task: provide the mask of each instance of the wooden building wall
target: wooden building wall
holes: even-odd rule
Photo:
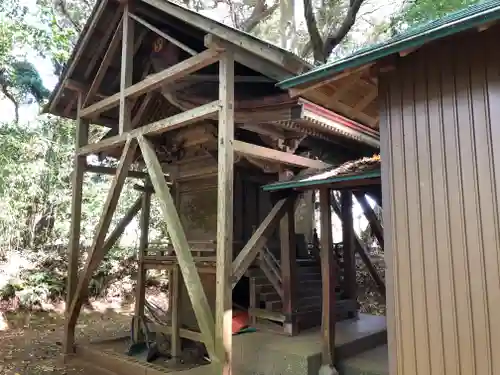
[[[500,211],[500,51],[497,46],[500,28],[496,26],[481,32],[477,30],[426,46],[399,60],[395,70],[380,77],[379,91],[381,114],[384,218],[386,239],[389,333],[391,375],[487,375],[500,374]]]

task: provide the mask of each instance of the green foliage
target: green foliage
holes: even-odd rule
[[[424,23],[441,18],[446,15],[453,12],[474,4],[478,3],[483,0],[414,0],[408,4],[408,6],[404,8],[401,14],[394,18],[393,23],[394,33],[403,30],[408,27]]]

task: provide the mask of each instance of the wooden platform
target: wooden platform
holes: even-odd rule
[[[301,332],[298,336],[292,337],[263,332],[251,333],[233,337],[233,373],[240,375],[317,375],[321,362],[321,338],[320,329]],[[345,321],[337,323],[336,330],[336,358],[339,364],[349,358],[353,358],[376,347],[386,344],[387,340],[386,323],[385,317],[360,314],[359,319]],[[384,357],[380,360],[384,363]],[[355,374],[351,370],[350,374]]]

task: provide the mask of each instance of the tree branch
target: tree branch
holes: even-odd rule
[[[342,23],[338,29],[331,34],[326,37],[323,48],[322,48],[324,59],[322,62],[326,62],[327,59],[335,47],[338,45],[351,29],[354,24],[356,20],[357,15],[361,6],[365,0],[350,0],[349,8],[345,17]],[[303,0],[306,1],[311,1],[309,0]]]
[[[13,95],[9,92],[6,84],[2,84],[1,86],[1,90],[2,92],[5,96],[7,98],[12,102],[15,108],[15,121],[17,125],[19,122],[19,105],[17,101]]]
[[[304,0],[304,15],[306,23],[310,38],[310,44],[312,48],[315,62],[326,62],[327,57],[324,53],[325,49],[323,47],[324,44],[318,29],[317,22],[315,17],[311,0]]]
[[[266,5],[265,0],[258,0],[249,18],[243,22],[241,26],[241,30],[246,32],[250,32],[258,26],[258,24],[269,17],[275,12],[279,5],[279,1],[275,1],[275,3],[269,7]]]
[[[60,12],[62,13],[64,17],[68,20],[78,33],[81,33],[82,30],[80,25],[74,20],[68,11],[66,5],[65,0],[57,0],[54,4],[56,8],[58,7]]]

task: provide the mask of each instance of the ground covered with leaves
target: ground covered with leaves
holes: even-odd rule
[[[61,345],[64,329],[64,315],[60,308],[50,312],[0,312],[0,375],[68,375],[87,374],[85,369],[71,364],[67,365],[63,364]],[[83,342],[96,339],[112,337],[127,330],[130,324],[130,308],[124,308],[119,311],[105,308],[101,305],[94,311],[86,311],[81,315],[77,328],[78,341]]]

